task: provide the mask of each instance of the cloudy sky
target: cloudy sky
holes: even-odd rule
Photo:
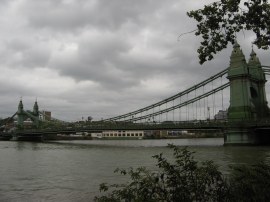
[[[187,17],[186,12],[190,10],[200,8],[202,5],[213,1],[184,0],[53,0],[0,0],[0,117],[6,117],[11,115],[17,110],[18,102],[22,96],[25,109],[32,109],[34,103],[37,98],[41,110],[52,111],[53,116],[62,120],[75,121],[90,115],[96,120],[110,117],[129,112],[161,100],[188,88],[195,84],[224,69],[229,65],[230,47],[217,55],[214,60],[200,66],[196,51],[200,39],[191,34],[178,38],[181,33],[187,32],[196,28],[194,20]],[[250,42],[254,36],[247,33],[240,36],[240,44],[247,58],[251,50]],[[260,51],[255,49],[262,63],[269,65],[269,51]]]

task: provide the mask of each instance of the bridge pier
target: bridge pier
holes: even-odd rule
[[[255,145],[260,144],[256,136],[252,131],[252,130],[245,128],[230,128],[224,135],[224,144],[225,146],[234,145]]]
[[[265,129],[261,129],[257,130],[253,128],[254,129],[248,128],[230,128],[224,135],[224,144],[225,146],[236,145],[270,145],[270,130],[269,128]]]

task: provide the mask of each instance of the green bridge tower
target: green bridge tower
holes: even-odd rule
[[[258,135],[253,133],[250,128],[246,126],[246,123],[263,119],[269,116],[269,109],[267,103],[265,91],[265,84],[266,82],[265,75],[261,66],[261,64],[254,51],[252,50],[248,63],[246,62],[245,57],[238,43],[235,43],[230,59],[230,65],[228,69],[228,78],[230,82],[230,105],[228,111],[228,119],[230,127],[229,127],[225,137],[225,145],[234,144],[256,144],[260,142]]]
[[[24,118],[25,120],[23,105],[22,101],[21,99],[18,106],[17,115],[17,124],[19,129],[22,129],[23,128]]]
[[[18,106],[17,115],[17,123],[18,129],[24,129],[24,121],[28,118],[30,118],[32,120],[34,128],[39,128],[40,124],[39,113],[39,108],[36,100],[35,103],[33,107],[33,111],[28,110],[26,111],[24,110],[22,101],[21,99]]]

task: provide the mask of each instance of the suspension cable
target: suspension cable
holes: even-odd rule
[[[228,70],[226,67],[226,69],[205,80],[198,84],[194,85],[194,86],[175,95],[161,101],[143,108],[136,110],[132,112],[114,117],[102,120],[105,121],[113,121],[118,120],[122,118],[128,117],[131,115],[135,115],[139,113],[153,108],[154,107],[161,105],[162,105],[179,97],[186,94],[191,92],[195,90],[195,89],[203,86],[207,84],[225,74],[229,71]]]
[[[134,121],[144,119],[152,116],[156,116],[157,115],[166,113],[175,109],[179,107],[188,106],[188,105],[197,101],[201,99],[206,98],[214,93],[218,92],[223,89],[228,87],[230,85],[229,82],[225,84],[224,84],[221,86],[209,91],[206,93],[195,98],[193,98],[182,103],[178,105],[173,106],[166,109],[164,109],[154,113],[155,114],[147,114],[141,117],[137,117],[131,120],[126,120],[129,121]]]

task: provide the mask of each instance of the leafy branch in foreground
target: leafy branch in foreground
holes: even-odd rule
[[[227,201],[229,191],[226,180],[223,178],[222,174],[218,169],[216,165],[214,165],[212,161],[205,161],[200,165],[194,160],[193,153],[189,151],[185,148],[181,149],[175,146],[171,145],[169,146],[174,150],[173,154],[175,162],[171,163],[161,154],[153,156],[157,161],[158,172],[150,171],[145,168],[141,168],[125,170],[116,169],[116,171],[123,175],[129,175],[131,181],[123,185],[115,184],[111,185],[103,184],[99,187],[101,191],[108,192],[110,188],[112,191],[106,196],[96,197],[95,201],[139,201],[143,202],[160,201]]]
[[[239,0],[221,0],[204,6],[204,8],[188,12],[187,15],[197,21],[197,29],[195,33],[196,36],[201,36],[203,40],[198,50],[200,63],[202,65],[205,61],[213,59],[213,55],[226,48],[230,41],[233,45],[236,38],[236,33],[246,30],[254,32],[256,36],[254,43],[259,48],[268,49],[270,45],[270,6],[267,0],[247,0],[243,1]]]
[[[258,164],[250,166],[243,166],[245,165],[234,167],[231,175],[230,186],[230,190],[232,197],[235,201],[270,201],[270,166],[264,163],[258,163]]]
[[[172,145],[168,146],[173,149],[174,162],[170,162],[161,154],[153,156],[157,161],[157,171],[151,171],[143,167],[135,169],[131,168],[127,170],[123,169],[117,169],[116,172],[130,177],[130,181],[124,184],[117,184],[109,185],[104,183],[100,185],[100,191],[107,195],[95,197],[95,201],[104,202],[117,202],[122,201],[131,202],[180,202],[178,201],[191,202],[197,201],[206,202],[217,202],[262,201],[270,201],[270,166],[264,163],[260,163],[252,166],[236,166],[232,168],[232,172],[226,179],[223,175],[212,161],[206,161],[199,163],[194,160],[193,153],[184,148],[180,148]]]

